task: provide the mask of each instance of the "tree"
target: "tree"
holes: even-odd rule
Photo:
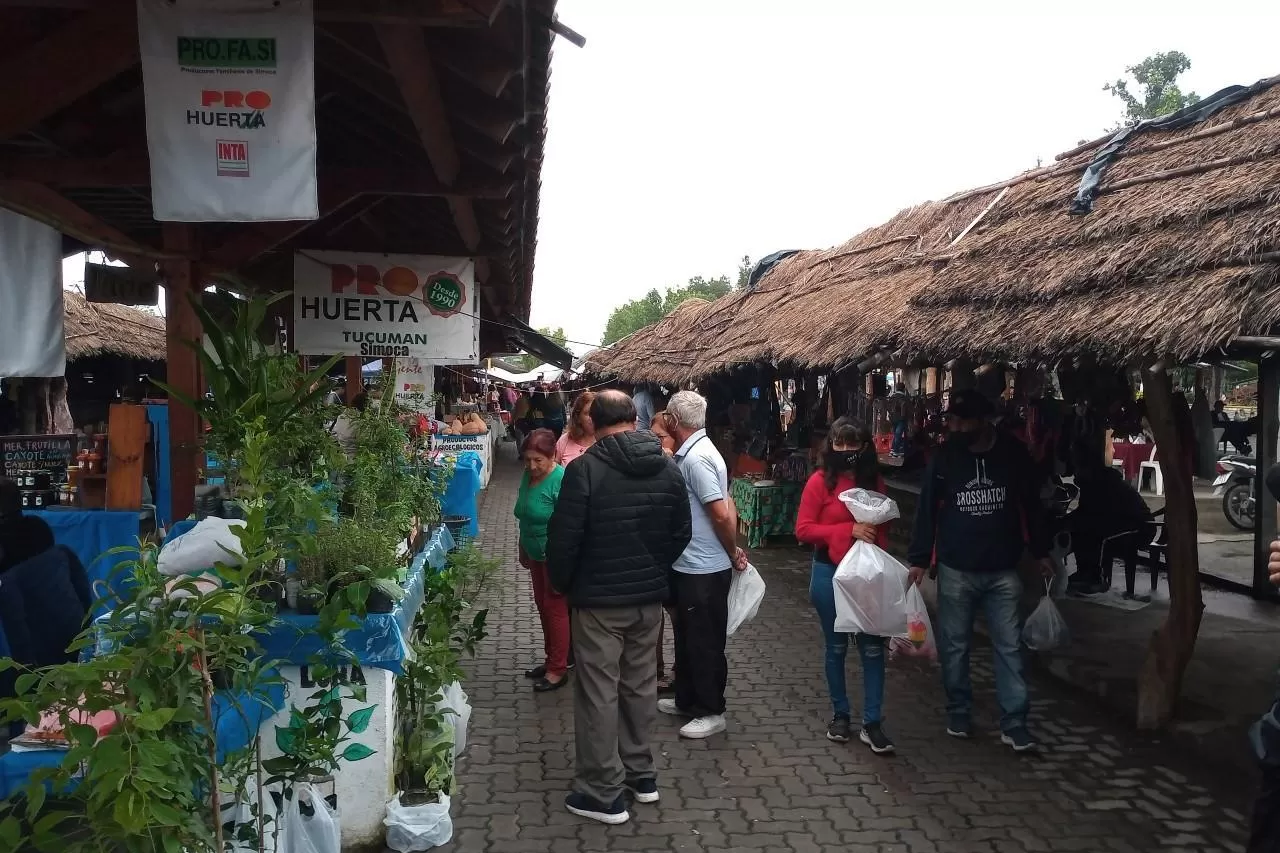
[[[541,327],[537,329],[538,333],[558,344],[562,347],[566,347],[566,334],[561,326],[553,330],[548,327]],[[542,360],[530,354],[524,354],[514,359],[511,359],[512,363],[519,364],[525,372],[531,371],[543,363]]]
[[[1125,117],[1114,129],[1135,124],[1143,120],[1166,115],[1199,101],[1199,96],[1193,92],[1183,92],[1177,83],[1177,78],[1192,66],[1187,56],[1178,50],[1151,55],[1137,65],[1128,67],[1124,70],[1141,89],[1137,96],[1130,89],[1130,80],[1121,78],[1104,85],[1103,89],[1120,98],[1125,107]]]
[[[634,332],[653,324],[672,312],[688,299],[699,298],[712,301],[731,292],[733,288],[727,276],[722,276],[712,279],[706,279],[701,276],[692,277],[684,287],[668,288],[664,294],[653,288],[642,298],[630,301],[614,309],[609,318],[602,340],[602,345],[607,346]]]

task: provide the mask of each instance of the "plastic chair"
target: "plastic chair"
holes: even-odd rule
[[[1146,482],[1146,475],[1148,471],[1153,472],[1154,495],[1163,497],[1163,476],[1160,464],[1156,459],[1157,453],[1157,448],[1153,443],[1149,459],[1140,463],[1138,483],[1139,492],[1141,492]]]

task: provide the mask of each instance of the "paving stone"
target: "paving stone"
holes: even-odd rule
[[[950,740],[942,731],[942,693],[936,668],[911,661],[890,662],[886,690],[886,727],[898,742],[896,756],[874,757],[860,744],[833,745],[823,738],[830,711],[823,677],[823,638],[809,603],[807,555],[797,548],[779,547],[752,553],[753,561],[767,579],[768,592],[757,619],[742,628],[729,643],[728,733],[706,741],[681,742],[669,721],[660,719],[656,735],[662,802],[653,806],[636,805],[628,825],[607,828],[572,816],[562,806],[573,776],[572,691],[535,696],[521,673],[541,656],[541,634],[526,572],[515,562],[516,524],[512,513],[518,476],[513,448],[501,447],[491,484],[480,499],[481,549],[503,562],[478,606],[489,608],[488,636],[467,666],[466,688],[473,706],[468,750],[460,765],[454,839],[442,853],[582,853],[611,850],[645,853],[836,853],[1153,853],[1237,851],[1243,846],[1252,791],[1248,779],[1211,777],[1168,745],[1139,736],[1079,695],[1033,679],[1032,726],[1044,746],[1037,756],[1015,756],[999,744],[991,653],[983,644],[974,647],[975,737],[966,743]],[[857,654],[848,655],[850,696],[860,712],[861,688]],[[674,658],[667,630],[667,660]]]

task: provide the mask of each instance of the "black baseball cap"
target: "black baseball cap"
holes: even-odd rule
[[[966,389],[954,392],[950,395],[948,405],[943,414],[949,416],[953,416],[964,420],[985,419],[995,414],[995,407],[984,395],[974,389]]]

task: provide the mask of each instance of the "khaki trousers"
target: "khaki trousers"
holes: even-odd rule
[[[577,669],[574,677],[576,769],[574,790],[608,806],[623,793],[624,784],[656,777],[650,738],[656,721],[657,683],[656,667],[657,645],[662,623],[662,605],[654,603],[634,607],[575,609],[571,610],[572,640]]]

